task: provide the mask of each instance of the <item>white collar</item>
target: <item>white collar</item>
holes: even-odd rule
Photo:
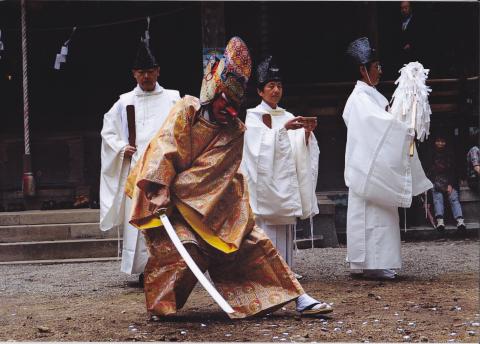
[[[376,88],[377,87],[372,86],[368,84],[363,81],[359,80],[357,80],[356,87],[357,87],[367,92],[378,92]]]
[[[258,107],[263,111],[265,111],[270,114],[273,115],[283,115],[285,111],[284,109],[278,106],[274,109],[269,106],[266,102],[262,100],[262,101]]]
[[[134,94],[137,96],[147,96],[156,95],[162,93],[164,89],[157,82],[153,91],[146,91],[142,90],[138,83],[134,90]]]

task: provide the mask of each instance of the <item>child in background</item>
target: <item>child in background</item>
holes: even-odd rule
[[[433,193],[433,200],[436,222],[436,227],[439,231],[443,231],[445,228],[444,217],[444,197],[447,196],[451,206],[453,216],[457,222],[457,228],[460,230],[465,230],[465,225],[457,189],[455,189],[456,184],[454,160],[452,154],[447,147],[447,143],[445,135],[440,134],[436,136],[434,143],[434,149],[432,163],[430,170],[429,176],[434,186],[432,191]]]

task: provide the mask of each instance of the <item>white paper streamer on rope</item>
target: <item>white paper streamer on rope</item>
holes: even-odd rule
[[[431,109],[428,100],[428,96],[432,89],[425,84],[428,77],[429,69],[425,69],[421,63],[417,62],[410,62],[400,69],[400,76],[395,82],[398,86],[393,94],[392,99],[393,103],[390,112],[399,120],[403,122],[410,123],[411,135],[413,138],[416,132],[417,139],[421,142],[428,138],[430,127],[430,119]]]
[[[69,38],[62,46],[60,50],[60,53],[56,55],[54,66],[54,69],[59,70],[61,69],[61,65],[62,63],[66,63],[66,58],[68,54],[68,45],[70,42],[77,28],[78,27],[74,27],[71,34]]]
[[[0,60],[2,57],[2,53],[4,50],[4,43],[2,41],[2,32],[0,29]]]
[[[150,25],[150,18],[149,16],[145,19],[147,19],[147,28],[145,32],[145,36],[144,40],[146,41],[147,45],[149,45],[150,37],[150,31],[149,33]]]

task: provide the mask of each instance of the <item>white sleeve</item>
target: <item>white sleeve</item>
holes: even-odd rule
[[[102,139],[101,150],[101,165],[100,188],[100,228],[103,230],[108,230],[122,223],[124,216],[124,193],[123,191],[125,182],[129,169],[130,161],[124,158],[124,151],[125,147],[128,143],[122,135],[123,128],[121,120],[121,102],[117,101],[114,105],[105,115],[101,135]]]
[[[345,181],[348,187],[358,195],[377,204],[400,207],[409,207],[411,203],[412,189],[412,182],[408,152],[410,142],[407,125],[395,119],[387,112],[369,99],[367,95],[360,93],[353,99],[349,99],[345,111],[349,111],[348,120],[347,145],[345,159]]]
[[[277,215],[288,216],[301,216],[301,210],[295,164],[288,134],[286,128],[272,129],[268,128],[262,121],[260,115],[251,113],[247,115],[242,169],[246,174],[249,186],[251,206],[255,214],[268,217]]]

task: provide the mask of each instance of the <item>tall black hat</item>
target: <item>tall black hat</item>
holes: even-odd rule
[[[279,68],[274,61],[272,56],[269,56],[259,64],[257,68],[257,86],[260,90],[264,85],[270,81],[282,81],[282,79]]]
[[[378,57],[376,49],[372,48],[369,41],[367,37],[361,37],[350,43],[348,47],[346,52],[353,60],[356,64],[361,65],[367,64],[367,63],[378,60]]]
[[[133,65],[133,69],[148,69],[158,67],[158,65],[155,58],[152,53],[149,46],[148,40],[141,39],[141,40],[137,54]]]

